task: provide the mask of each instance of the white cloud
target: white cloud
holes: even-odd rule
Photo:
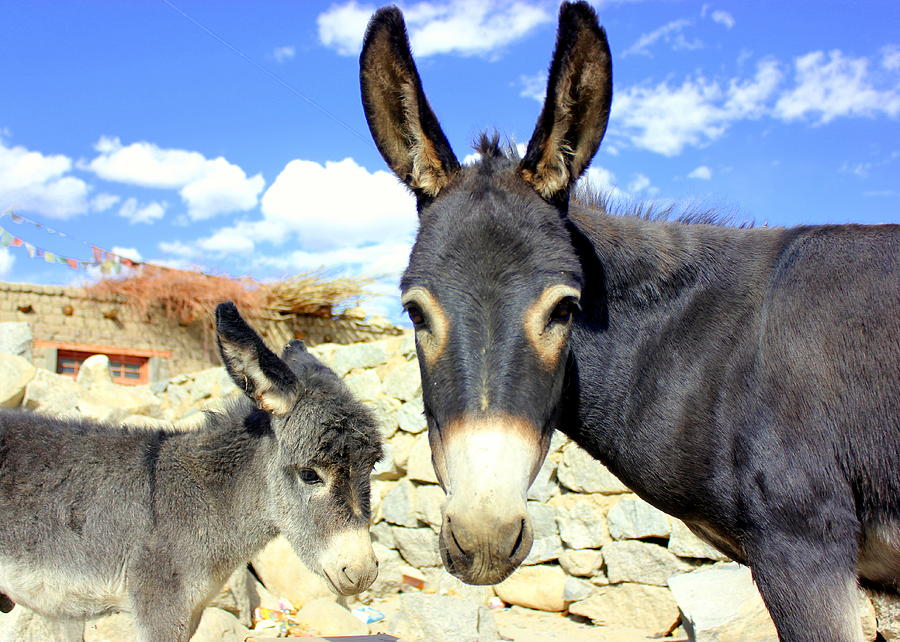
[[[821,51],[811,52],[794,60],[796,86],[780,97],[775,106],[775,116],[787,121],[809,118],[815,119],[815,124],[825,124],[840,116],[872,116],[883,114],[893,117],[900,115],[900,85],[893,78],[888,87],[881,89],[874,87],[868,70],[869,61],[866,57],[855,58],[845,57],[839,49],[826,53]],[[890,52],[887,56],[888,65],[893,64]]]
[[[0,278],[5,278],[11,271],[15,261],[15,258],[8,248],[0,248]]]
[[[260,174],[248,178],[243,169],[221,157],[208,159],[198,152],[176,149],[163,149],[150,142],[138,142],[125,146],[118,138],[102,137],[94,147],[100,154],[85,166],[106,180],[152,188],[177,189],[188,208],[187,214],[194,220],[206,219],[216,215],[248,210],[255,207],[265,182]]]
[[[735,26],[735,21],[733,17],[729,12],[722,10],[716,10],[711,13],[711,19],[715,22],[723,25],[729,30]]]
[[[881,65],[885,70],[892,71],[900,70],[900,46],[894,45],[890,45],[883,47],[881,51],[882,55]]]
[[[111,249],[112,253],[122,257],[130,259],[139,262],[143,260],[140,252],[136,248],[128,247],[113,246]]]
[[[272,55],[276,62],[282,63],[295,57],[296,52],[294,46],[287,45],[289,46],[281,46],[277,47],[273,50]]]
[[[0,138],[0,209],[12,208],[41,214],[50,218],[67,219],[87,211],[89,186],[81,179],[68,175],[73,165],[72,160],[64,155],[46,155],[18,146],[8,147]]]
[[[546,7],[521,1],[456,0],[444,3],[422,2],[406,4],[403,9],[413,52],[420,57],[444,53],[454,53],[462,55],[484,55],[492,53],[527,34],[539,25],[551,21],[553,17]],[[374,5],[360,5],[353,0],[334,6],[317,17],[320,42],[343,55],[357,55],[361,47],[366,25],[375,9]]]
[[[649,194],[653,194],[657,192],[659,188],[652,186],[649,178],[645,174],[638,173],[628,184],[627,188],[630,193],[635,194],[642,192]]]
[[[692,20],[684,19],[679,19],[670,22],[650,32],[641,35],[638,40],[626,49],[623,53],[623,57],[630,55],[640,55],[651,56],[649,48],[658,42],[664,42],[669,44],[673,50],[686,50],[699,49],[704,45],[698,40],[688,40],[684,34],[684,30],[692,24]]]
[[[727,86],[704,77],[688,78],[679,86],[672,87],[666,81],[654,86],[633,86],[620,91],[614,97],[611,121],[615,126],[614,137],[624,138],[633,145],[668,156],[678,155],[686,146],[701,146],[720,137],[733,121],[743,118],[755,118],[763,115],[765,102],[774,92],[781,80],[781,73],[775,61],[765,60],[758,64],[755,76],[747,81],[731,79]]]
[[[614,200],[621,200],[630,198],[630,195],[616,185],[617,181],[614,173],[607,169],[600,166],[591,165],[579,180],[579,187],[587,190],[601,192],[607,195]]]
[[[95,212],[102,212],[106,211],[118,203],[122,199],[119,196],[106,193],[100,193],[93,197],[90,202],[91,210]]]
[[[154,201],[141,206],[134,197],[126,199],[118,211],[118,215],[129,220],[130,224],[147,223],[151,223],[163,217],[167,207],[167,203]]]
[[[524,75],[520,76],[519,81],[522,87],[519,95],[526,98],[530,98],[542,104],[545,98],[547,79],[547,72],[542,71],[531,75]]]
[[[712,170],[708,166],[702,165],[697,167],[688,174],[687,177],[690,178],[702,180],[710,180],[712,177]]]
[[[195,246],[185,242],[175,240],[177,241],[163,241],[158,244],[159,249],[164,253],[176,255],[180,259],[192,258],[198,256],[198,251]]]

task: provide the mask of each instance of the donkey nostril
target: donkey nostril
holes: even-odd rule
[[[510,553],[510,557],[515,557],[515,556],[523,541],[525,532],[526,524],[526,520],[522,518],[520,529],[516,540],[512,549]]]
[[[461,554],[468,557],[466,550],[462,546],[457,538],[455,533],[451,527],[450,531],[451,537],[454,543],[457,547]],[[448,523],[449,525],[449,518]]]
[[[356,583],[356,577],[353,576],[356,575],[349,566],[342,567],[342,574],[352,583]]]

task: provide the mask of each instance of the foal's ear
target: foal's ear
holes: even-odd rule
[[[606,129],[612,97],[612,74],[611,57],[605,31],[599,24],[593,8],[586,2],[564,3],[560,10],[556,47],[550,67],[545,102],[520,167],[520,175],[547,200],[556,203],[565,202],[570,187],[581,175],[597,151]]]
[[[424,94],[419,75],[412,56],[402,13],[395,7],[385,7],[376,12],[369,22],[360,59],[360,79],[363,107],[370,130],[380,152],[393,171],[416,195],[421,203],[435,197],[450,181],[460,166]]]
[[[267,347],[257,333],[245,322],[232,301],[217,305],[216,312],[217,342],[223,363],[234,382],[252,399],[256,401],[260,409],[275,414],[284,415],[290,411],[296,396],[297,379],[286,364]]]

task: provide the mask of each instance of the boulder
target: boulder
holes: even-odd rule
[[[234,615],[218,608],[206,608],[203,612],[197,629],[191,638],[191,642],[243,642],[250,632]]]
[[[27,409],[55,415],[73,414],[78,405],[81,388],[72,378],[54,373],[41,369],[37,369],[32,380],[28,383],[22,405]]]
[[[417,434],[427,429],[427,422],[425,418],[423,402],[420,396],[402,404],[397,411],[397,420],[400,429],[410,433]]]
[[[101,354],[95,354],[84,360],[79,368],[76,378],[77,383],[83,387],[86,388],[99,384],[111,384],[113,383],[109,368],[109,359],[107,355]]]
[[[588,493],[615,494],[630,492],[628,488],[603,465],[574,443],[569,443],[563,449],[563,456],[557,471],[557,478],[561,484],[572,491]]]
[[[522,564],[529,565],[550,561],[557,559],[563,550],[562,543],[559,533],[556,517],[556,510],[551,506],[530,500],[527,504],[527,510],[531,519],[534,540],[529,554]]]
[[[668,538],[671,530],[668,516],[645,501],[637,497],[624,497],[610,509],[607,515],[607,520],[611,536],[616,540],[631,539],[660,538]]]
[[[363,402],[373,413],[380,430],[382,438],[386,440],[391,438],[396,432],[398,428],[397,417],[397,411],[402,403],[397,400],[389,397],[382,396],[372,401]]]
[[[866,593],[871,602],[877,621],[877,628],[883,635],[886,640],[900,640],[900,597],[894,592],[868,588]]]
[[[379,563],[378,574],[373,584],[362,594],[366,596],[381,597],[400,592],[403,587],[403,575],[414,577],[421,577],[421,573],[403,560],[398,552],[387,547],[376,541],[373,545],[374,553]]]
[[[330,366],[338,376],[342,377],[352,370],[359,368],[372,368],[386,362],[388,358],[388,354],[384,341],[376,341],[339,346],[335,349],[330,362]]]
[[[557,513],[557,521],[561,538],[567,547],[574,549],[599,548],[611,541],[604,514],[609,500],[601,496],[593,495],[566,494],[555,497],[548,503],[555,508]]]
[[[546,502],[554,496],[559,494],[559,487],[556,481],[555,473],[557,464],[552,457],[548,456],[544,461],[528,491],[527,499]]]
[[[415,510],[418,520],[427,524],[436,532],[440,531],[443,519],[442,514],[442,509],[446,500],[446,494],[440,486],[429,484],[416,487],[415,492]]]
[[[102,382],[98,373],[97,381],[84,390],[78,405],[79,409],[85,416],[104,421],[120,422],[129,415],[144,415],[154,417],[161,415],[162,409],[160,401],[151,391],[149,386],[128,386]],[[95,358],[91,356],[88,361]]]
[[[397,545],[393,532],[393,528],[385,521],[380,521],[370,527],[370,533],[373,543],[376,542],[388,548],[395,549]]]
[[[434,469],[432,459],[432,455],[427,434],[419,434],[410,451],[407,463],[407,474],[410,479],[428,483],[437,484],[438,482]]]
[[[308,602],[321,597],[335,598],[324,580],[305,566],[296,555],[287,540],[282,537],[276,537],[252,559],[253,569],[264,585],[271,593],[289,600],[295,608],[300,608]]]
[[[222,609],[236,616],[244,627],[252,627],[254,609],[261,604],[260,588],[264,589],[256,580],[245,563],[234,571],[216,597],[211,600],[208,606]]]
[[[559,557],[559,563],[567,574],[579,577],[592,577],[602,567],[603,561],[602,553],[596,550],[585,549],[583,550],[565,550]]]
[[[610,627],[639,629],[652,636],[664,636],[674,629],[679,619],[679,610],[669,590],[662,587],[634,584],[618,584],[596,587],[594,595],[586,599],[570,604],[568,608],[569,613],[589,618],[596,624]]]
[[[392,490],[385,496],[381,506],[381,514],[384,520],[395,525],[411,527],[418,527],[418,520],[416,514],[416,487],[409,481],[404,479]]]
[[[492,642],[499,638],[492,614],[486,607],[480,605],[475,601],[447,595],[432,595],[420,593],[409,593],[401,596],[401,607],[399,611],[387,619],[385,628],[400,635],[402,639],[417,640],[426,640],[430,642]]]
[[[419,366],[417,361],[412,361],[403,363],[392,370],[387,374],[384,380],[383,390],[386,395],[393,397],[401,401],[409,401],[421,396],[422,392]]]
[[[21,357],[30,363],[32,359],[32,331],[29,323],[25,322],[2,322],[0,325],[0,354],[6,354]]]
[[[417,441],[417,436],[398,430],[390,440],[390,443],[393,449],[394,464],[397,469],[402,471],[406,471],[408,467],[408,463],[410,454],[414,445]]]
[[[84,623],[79,621],[68,621],[52,620],[36,613],[20,605],[16,605],[10,613],[0,613],[0,640],[24,642],[70,641],[81,640],[84,632]]]
[[[583,600],[591,596],[595,590],[595,586],[588,580],[575,577],[566,577],[563,598],[566,603]]]
[[[368,626],[351,614],[349,610],[329,599],[320,598],[308,602],[296,613],[296,619],[313,633],[323,636],[350,636],[367,635],[369,631]]]
[[[564,598],[566,579],[566,575],[560,567],[555,565],[521,566],[509,577],[495,587],[495,592],[504,602],[538,610],[554,612],[563,611],[566,607],[566,602]]]
[[[680,520],[671,518],[671,532],[668,544],[669,551],[680,557],[716,560],[721,561],[729,561],[728,557],[698,537]]]
[[[698,570],[670,578],[669,583],[672,593],[683,615],[685,627],[697,642],[708,642],[732,640],[760,641],[777,639],[777,633],[752,578],[749,568],[733,563]]]
[[[27,360],[20,356],[2,353],[0,357],[0,407],[5,408],[19,407],[24,398],[27,386],[34,377],[37,369]]]
[[[356,374],[350,375],[344,378],[344,381],[351,392],[358,400],[365,402],[376,401],[382,393],[382,384],[377,374],[369,369]]]
[[[396,480],[402,477],[402,470],[396,466],[396,459],[394,455],[394,446],[389,442],[385,442],[382,447],[382,457],[378,460],[373,468],[372,473],[373,478],[381,480]]]
[[[104,617],[86,622],[84,630],[84,642],[122,642],[126,640],[137,640],[138,636],[134,626],[134,620],[130,613],[116,613]]]
[[[661,586],[667,586],[670,576],[692,570],[690,566],[659,545],[632,540],[612,542],[603,546],[602,551],[606,566],[606,573],[610,583],[631,582]]]
[[[438,547],[438,535],[430,528],[414,528],[394,527],[393,532],[400,555],[411,565],[417,568],[421,567],[436,566],[442,565]]]

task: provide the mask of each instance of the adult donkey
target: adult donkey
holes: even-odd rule
[[[377,566],[369,539],[369,474],[382,453],[379,433],[370,413],[354,398],[336,375],[305,350],[301,342],[290,342],[279,359],[228,303],[216,308],[217,336],[222,359],[231,377],[255,403],[242,399],[226,412],[206,414],[204,425],[194,431],[154,430],[109,426],[87,421],[61,420],[29,413],[0,413],[0,594],[7,611],[16,601],[52,619],[81,620],[116,611],[131,611],[142,641],[189,641],[205,605],[233,571],[279,533],[285,536],[305,563],[324,577],[334,592],[347,595],[365,590],[375,578]]]
[[[461,168],[425,97],[399,10],[385,7],[371,19],[361,56],[362,98],[369,127],[385,160],[417,197],[421,226],[401,283],[403,303],[414,325],[435,470],[448,495],[440,541],[444,565],[465,582],[489,584],[502,580],[526,557],[533,538],[525,508],[525,494],[544,458],[553,428],[560,428],[651,504],[686,521],[693,531],[736,560],[748,563],[783,640],[855,640],[861,638],[856,602],[857,575],[895,587],[900,579],[900,327],[900,227],[824,226],[787,229],[746,229],[615,216],[570,205],[569,192],[594,155],[606,128],[611,100],[611,58],[605,34],[588,3],[563,4],[544,106],[523,159],[513,158],[482,137],[479,162]]]

